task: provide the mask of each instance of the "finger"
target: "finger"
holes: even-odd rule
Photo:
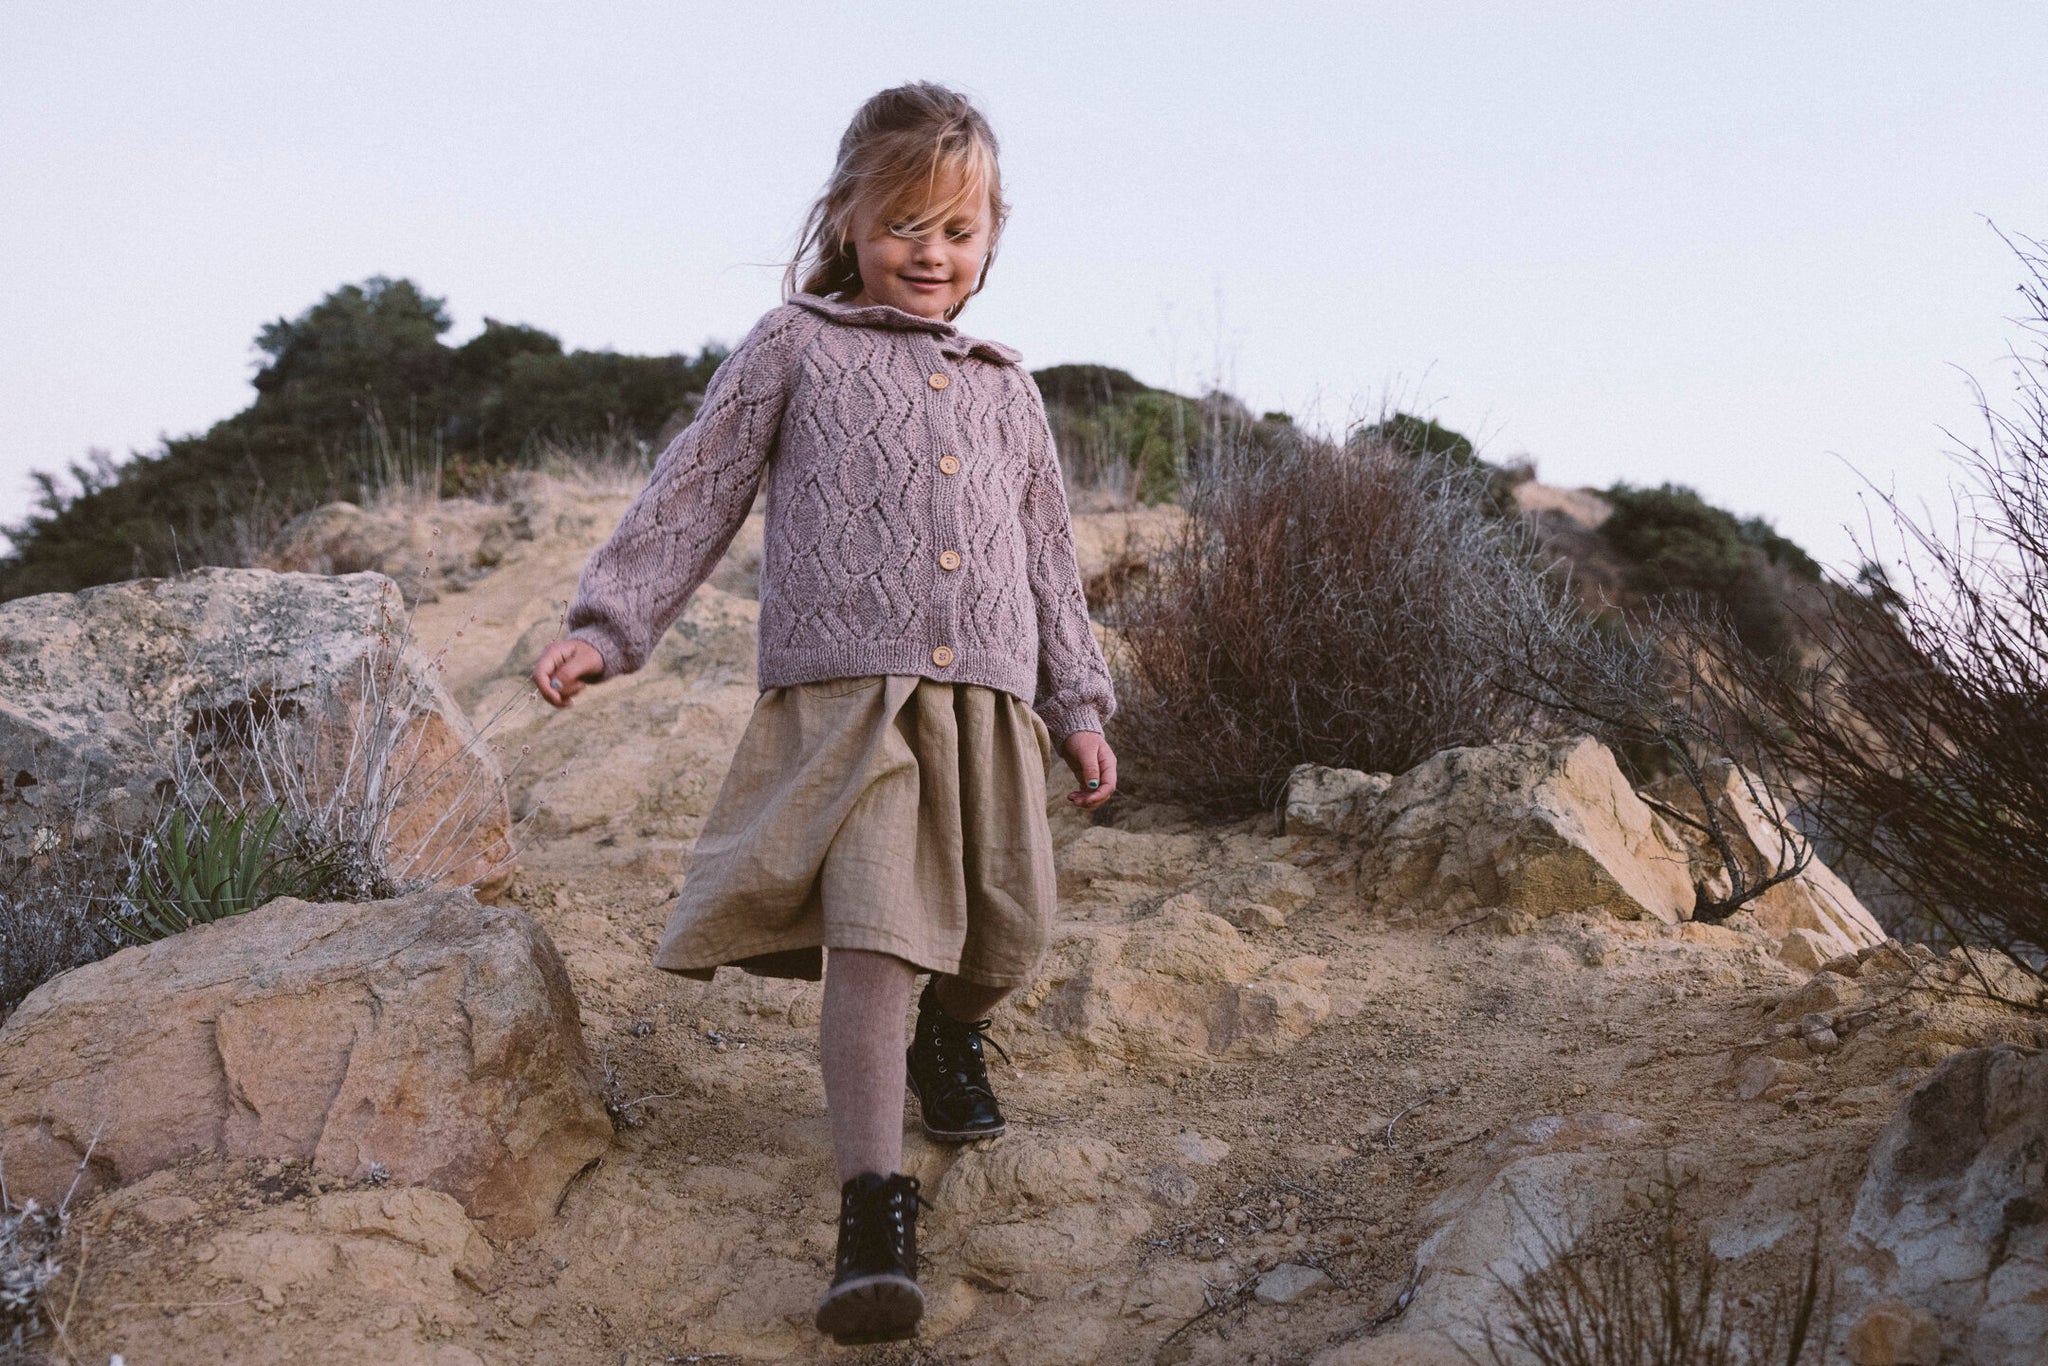
[[[1076,746],[1079,751],[1075,772],[1085,788],[1092,790],[1100,786],[1100,739],[1084,740]]]

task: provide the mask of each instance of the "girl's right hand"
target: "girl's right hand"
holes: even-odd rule
[[[569,706],[572,698],[587,686],[585,679],[601,677],[604,671],[603,658],[592,645],[580,639],[564,638],[551,643],[540,657],[531,676],[540,694],[550,705],[560,708]]]

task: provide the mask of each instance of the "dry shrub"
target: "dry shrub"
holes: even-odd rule
[[[1891,575],[1867,573],[1861,591],[1836,591],[1802,625],[1824,643],[1819,659],[1800,669],[1758,658],[1727,638],[1716,641],[1714,664],[1777,763],[1800,776],[1810,794],[1805,813],[1860,873],[1874,874],[1915,921],[1953,943],[2007,953],[2048,986],[2048,704],[2048,262],[2035,242],[2019,249],[2027,270],[2032,350],[2014,353],[2019,391],[2014,412],[1998,412],[1978,393],[1987,438],[1957,455],[1961,479],[1947,525],[1879,493],[1897,548]],[[2028,1008],[2044,1004],[2038,988],[2014,994],[1979,976],[1986,994]]]
[[[1517,1282],[1501,1282],[1508,1307],[1506,1324],[1484,1323],[1482,1343],[1493,1366],[1533,1361],[1538,1366],[1794,1366],[1826,1358],[1832,1306],[1832,1278],[1824,1273],[1818,1221],[1796,1276],[1759,1295],[1732,1296],[1720,1284],[1716,1258],[1684,1225],[1677,1182],[1668,1172],[1648,1193],[1647,1228],[1607,1227],[1582,1240],[1541,1233],[1545,1265]]]
[[[1496,742],[1526,733],[1537,716],[1532,703],[1499,687],[1504,640],[1559,629],[1576,614],[1559,583],[1534,564],[1530,536],[1519,522],[1487,514],[1483,472],[1438,459],[1410,457],[1378,442],[1329,443],[1300,436],[1280,443],[1225,442],[1188,475],[1182,529],[1151,572],[1110,609],[1120,704],[1113,737],[1131,759],[1132,790],[1223,811],[1269,809],[1294,765],[1304,763],[1400,772],[1445,747]]]

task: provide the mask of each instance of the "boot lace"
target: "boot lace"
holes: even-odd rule
[[[913,1274],[915,1207],[934,1208],[921,1194],[919,1178],[899,1173],[864,1190],[848,1190],[842,1203],[837,1273],[842,1274],[853,1268],[869,1269],[893,1265]]]

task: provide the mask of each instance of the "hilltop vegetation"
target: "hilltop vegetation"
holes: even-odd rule
[[[533,462],[545,442],[609,437],[647,445],[699,394],[726,352],[711,346],[691,356],[638,357],[609,352],[565,351],[558,338],[535,327],[486,319],[484,331],[459,347],[441,340],[452,324],[442,300],[425,294],[412,281],[377,278],[339,288],[296,318],[267,323],[254,339],[265,360],[254,379],[255,401],[203,433],[167,440],[161,449],[117,465],[103,458],[70,468],[75,491],[40,473],[37,505],[22,524],[8,529],[17,551],[0,564],[0,598],[64,590],[206,564],[246,565],[281,522],[310,507],[403,480],[428,480],[459,493],[491,469]]]
[[[486,318],[482,332],[459,346],[443,340],[452,324],[444,303],[409,280],[375,277],[337,289],[295,318],[267,323],[253,341],[262,358],[251,405],[209,428],[118,464],[102,456],[70,465],[69,478],[39,472],[33,511],[9,530],[16,552],[0,561],[0,600],[212,565],[250,565],[291,517],[335,499],[364,500],[390,485],[424,487],[450,496],[486,491],[495,474],[598,448],[644,463],[690,416],[726,348],[651,357],[569,349],[541,328]],[[1255,415],[1226,393],[1193,398],[1148,386],[1120,368],[1068,364],[1035,371],[1070,484],[1148,503],[1176,499],[1190,465],[1225,443],[1278,451],[1301,439],[1287,413]],[[1688,591],[1727,601],[1752,643],[1774,649],[1784,642],[1778,568],[1815,579],[1819,573],[1805,553],[1757,519],[1742,522],[1684,489],[1633,490],[1621,485],[1607,494],[1617,510],[1603,536],[1631,593]],[[1507,515],[1516,474],[1481,459],[1468,438],[1433,421],[1399,412],[1351,434],[1351,448],[1389,450],[1474,471],[1490,512]]]

